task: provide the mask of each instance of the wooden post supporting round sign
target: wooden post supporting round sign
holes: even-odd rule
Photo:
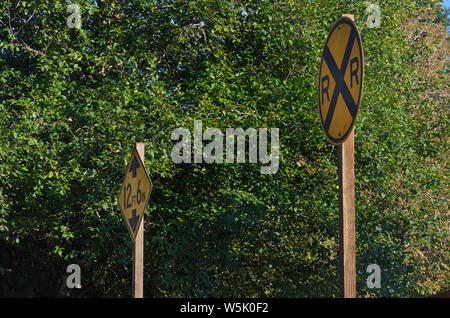
[[[363,51],[360,37],[352,15],[343,15],[340,19],[334,24],[325,43],[319,71],[319,93],[318,99],[320,120],[322,128],[329,142],[338,146],[339,199],[339,222],[340,240],[339,253],[340,257],[339,268],[339,297],[356,298],[356,265],[355,242],[355,208],[354,201],[355,197],[354,184],[355,179],[354,168],[354,127],[361,100],[363,83],[364,67]]]
[[[355,198],[354,185],[355,178],[354,171],[354,133],[353,129],[348,138],[342,145],[338,146],[338,162],[339,184],[339,231],[340,238],[339,253],[340,257],[339,266],[340,270],[339,277],[339,293],[340,297],[349,298],[356,298],[356,263],[355,240],[355,209],[354,202]]]

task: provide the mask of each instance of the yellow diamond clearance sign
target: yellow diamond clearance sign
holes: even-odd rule
[[[341,17],[333,26],[326,41],[324,48],[319,71],[319,90],[318,99],[320,119],[323,130],[328,140],[335,145],[340,145],[345,141],[351,132],[355,123],[359,108],[361,99],[363,82],[364,68],[363,52],[359,33],[356,26],[352,20],[346,17]]]
[[[123,217],[132,239],[134,242],[152,189],[152,184],[144,165],[135,147],[132,152],[131,158],[127,168],[123,183],[119,194],[118,201]]]

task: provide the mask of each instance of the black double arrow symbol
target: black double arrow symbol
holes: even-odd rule
[[[136,229],[140,216],[138,215],[136,215],[136,209],[133,209],[132,212],[132,217],[128,219],[129,222],[133,232],[134,233]],[[133,158],[130,167],[129,172],[132,172],[132,178],[134,178],[137,176],[137,172],[136,170],[140,168],[140,165],[138,160],[135,155]]]

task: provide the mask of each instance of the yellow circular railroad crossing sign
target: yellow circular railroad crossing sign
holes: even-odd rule
[[[345,141],[351,132],[356,121],[361,99],[363,83],[364,68],[363,51],[360,36],[356,26],[350,18],[342,17],[333,25],[325,44],[320,65],[319,74],[319,90],[318,99],[320,119],[322,127],[328,140],[335,145],[340,145]]]

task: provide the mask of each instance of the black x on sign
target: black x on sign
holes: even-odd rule
[[[339,145],[344,142],[352,130],[356,120],[361,99],[364,69],[364,65],[361,41],[357,28],[353,21],[346,17],[341,17],[334,25],[328,36],[323,52],[319,72],[319,90],[318,99],[320,119],[322,127],[329,141],[335,145]]]

